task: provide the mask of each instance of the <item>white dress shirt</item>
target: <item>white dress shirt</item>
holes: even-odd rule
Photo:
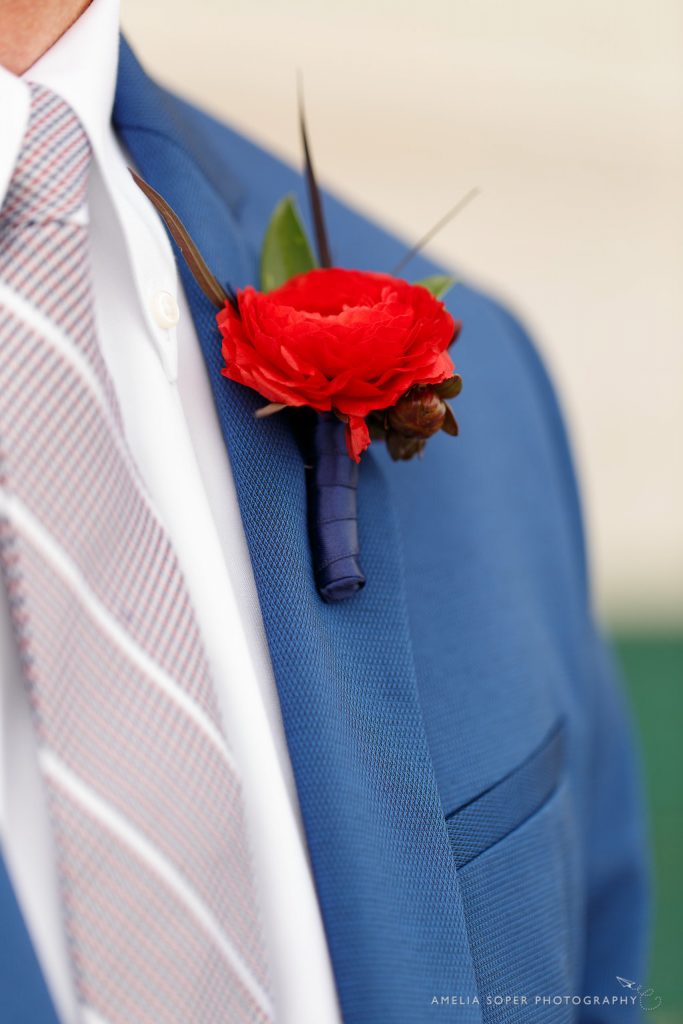
[[[194,326],[179,283],[171,247],[155,211],[134,184],[110,123],[116,75],[119,23],[118,0],[94,0],[79,20],[23,77],[47,85],[70,103],[88,133],[94,156],[89,192],[90,234],[95,308],[100,341],[119,401],[129,446],[175,548],[186,578],[210,662],[229,740],[242,773],[246,810],[273,981],[277,1020],[283,1024],[326,1024],[340,1020],[331,966],[307,852],[262,620],[232,476]],[[60,1018],[66,1024],[76,1024],[79,1015],[63,931],[49,823],[37,763],[35,742],[4,591],[0,585],[0,837],[17,895]],[[0,206],[9,184],[27,123],[29,103],[27,83],[0,68]]]

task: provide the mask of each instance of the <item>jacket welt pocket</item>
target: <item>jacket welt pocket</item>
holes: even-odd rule
[[[512,832],[538,811],[551,797],[561,779],[565,757],[565,725],[561,720],[535,750],[516,768],[492,786],[446,816],[446,824],[458,869],[463,867]]]

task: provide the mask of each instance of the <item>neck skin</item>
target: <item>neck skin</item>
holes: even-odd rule
[[[0,0],[0,64],[16,75],[21,75],[33,65],[72,25],[89,5],[90,0]]]

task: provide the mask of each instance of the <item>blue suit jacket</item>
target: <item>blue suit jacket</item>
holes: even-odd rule
[[[407,1024],[455,1018],[463,1022],[628,1020],[629,1008],[567,1003],[563,996],[624,996],[616,975],[643,982],[644,890],[643,842],[631,743],[610,659],[594,628],[588,601],[584,545],[574,479],[560,416],[546,375],[521,326],[491,299],[462,284],[452,289],[448,306],[464,325],[455,355],[466,386],[457,403],[462,437],[432,439],[423,459],[394,465],[378,443],[362,459],[359,500],[361,541],[368,586],[349,601],[326,606],[315,592],[307,531],[305,474],[293,418],[253,419],[258,396],[220,376],[221,359],[213,312],[180,261],[179,265],[204,353],[240,500],[331,957],[345,1021]],[[301,176],[247,140],[149,81],[123,41],[114,122],[142,174],[173,203],[218,277],[236,287],[257,281],[257,253],[275,201],[292,191],[306,208]],[[49,1024],[55,1017],[8,878],[0,871],[0,1018],[4,1024]],[[389,271],[405,245],[328,196],[327,213],[335,263]],[[438,269],[421,257],[410,268],[415,279]]]

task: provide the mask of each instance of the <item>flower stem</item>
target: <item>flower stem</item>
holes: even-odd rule
[[[316,585],[324,601],[329,602],[345,600],[365,585],[365,577],[358,560],[359,552],[357,501],[358,465],[349,458],[346,447],[345,426],[332,412],[317,415],[313,438],[314,456],[311,476],[310,499],[311,532]]]

